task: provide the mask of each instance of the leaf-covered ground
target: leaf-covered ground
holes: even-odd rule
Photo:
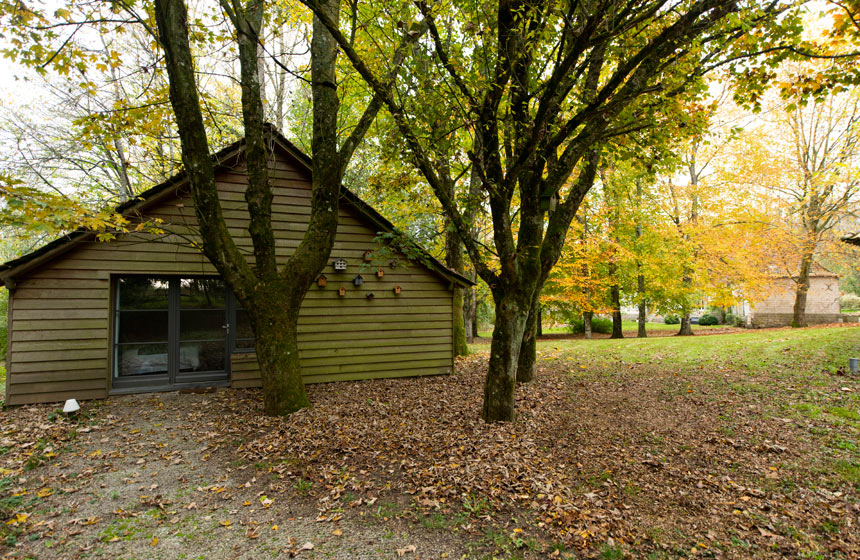
[[[821,328],[748,332],[688,339],[549,341],[540,344],[538,380],[518,390],[519,421],[512,425],[484,425],[478,417],[487,346],[481,346],[448,377],[330,384],[308,387],[314,407],[282,420],[262,417],[259,391],[224,390],[208,394],[163,394],[120,397],[85,406],[86,415],[72,422],[45,405],[10,409],[0,413],[4,556],[20,558],[263,558],[267,557],[348,558],[574,557],[579,558],[857,558],[860,554],[860,380],[843,371],[848,356],[860,355],[860,328]]]

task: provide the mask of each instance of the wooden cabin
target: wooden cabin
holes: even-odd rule
[[[6,403],[11,405],[79,399],[96,399],[119,393],[161,391],[203,386],[258,387],[260,383],[253,333],[236,299],[197,246],[196,220],[186,176],[181,173],[117,209],[130,217],[163,220],[163,233],[127,233],[110,242],[99,242],[91,231],[76,231],[0,267],[0,279],[9,290]],[[299,317],[300,358],[306,383],[452,373],[453,369],[453,285],[470,285],[470,281],[446,268],[427,254],[414,263],[399,254],[390,254],[383,263],[367,252],[378,249],[377,235],[394,230],[390,222],[344,188],[339,209],[339,224],[334,248],[322,277],[309,291]],[[270,180],[274,193],[272,218],[279,258],[286,258],[299,244],[309,219],[311,190],[310,160],[277,132],[272,129]],[[245,143],[240,140],[214,155],[217,182],[225,218],[237,244],[252,254],[244,196],[247,178],[243,157]]]

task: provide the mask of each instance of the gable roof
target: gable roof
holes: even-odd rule
[[[15,283],[14,279],[45,262],[66,252],[79,243],[94,238],[95,232],[82,228],[59,237],[27,254],[0,265],[0,282],[12,289]],[[115,212],[126,215],[138,211],[173,193],[181,186],[187,182],[187,173],[183,170],[159,184],[141,193],[133,199],[116,207]],[[369,205],[345,187],[341,186],[341,199],[364,218],[376,227],[378,232],[391,233],[395,231],[395,226]],[[272,125],[267,123],[266,128],[271,141],[299,163],[310,176],[311,170],[311,159],[285,137]],[[421,262],[430,270],[448,281],[464,286],[472,286],[474,282],[462,275],[449,269],[425,250],[418,247],[422,257]],[[245,139],[244,137],[211,155],[216,173],[225,168],[228,161],[232,161],[245,150]]]

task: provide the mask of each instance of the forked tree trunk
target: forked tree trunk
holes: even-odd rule
[[[592,329],[593,311],[588,311],[583,313],[584,335],[586,339],[592,339]]]
[[[486,422],[515,421],[514,395],[519,354],[531,302],[531,298],[525,298],[521,301],[512,296],[505,295],[496,298],[494,330],[491,345],[489,365],[485,382],[482,417]]]
[[[159,39],[164,49],[169,81],[169,93],[180,135],[183,162],[188,178],[202,239],[203,252],[233,291],[251,319],[262,380],[265,412],[271,415],[287,414],[309,405],[302,379],[298,356],[297,319],[300,306],[315,277],[325,265],[334,243],[338,219],[338,203],[343,172],[357,145],[363,137],[380,107],[378,98],[372,101],[339,151],[337,119],[339,105],[335,71],[337,51],[334,39],[318,19],[314,18],[311,57],[313,115],[311,212],[303,240],[279,269],[271,220],[272,192],[268,175],[270,137],[264,122],[258,50],[264,7],[263,0],[220,4],[234,28],[238,48],[245,151],[248,179],[244,195],[249,217],[248,232],[252,241],[254,264],[250,264],[233,239],[223,215],[194,73],[195,64],[190,49],[187,11],[183,0],[156,0],[154,10]],[[340,0],[323,0],[321,9],[329,19],[337,23]]]
[[[689,312],[681,318],[680,329],[677,335],[680,336],[693,336],[692,325]]]
[[[810,276],[812,260],[812,256],[806,253],[802,258],[798,277],[796,283],[796,287],[792,321],[791,325],[796,328],[808,326],[806,320],[805,312],[806,310],[807,298],[810,285]]]
[[[520,383],[531,382],[534,378],[534,373],[536,358],[536,345],[538,330],[540,308],[539,297],[539,291],[534,297],[529,312],[524,331],[522,344],[518,359],[516,381]]]

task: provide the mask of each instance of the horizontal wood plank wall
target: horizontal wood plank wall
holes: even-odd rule
[[[149,208],[144,214],[165,220],[165,235],[129,234],[111,243],[86,242],[18,279],[10,302],[9,345],[7,352],[7,404],[18,404],[107,397],[110,385],[110,278],[117,274],[216,274],[214,268],[192,244],[196,222],[189,194],[181,188],[177,196]],[[341,256],[349,261],[346,273],[336,273],[331,266],[326,267],[327,287],[312,286],[299,319],[299,342],[306,383],[448,373],[452,371],[451,293],[446,282],[423,267],[399,258],[397,268],[384,267],[384,276],[378,279],[375,267],[362,266],[364,251],[374,248],[375,228],[345,204],[340,209],[340,223],[330,263]],[[310,210],[310,183],[302,170],[286,156],[281,156],[273,163],[271,181],[275,191],[273,214],[278,256],[283,259],[292,253],[304,234]],[[242,207],[246,179],[240,162],[233,170],[219,175],[218,184],[228,225],[240,248],[251,254],[247,214]],[[231,363],[233,387],[252,387],[261,385],[255,354],[232,354]],[[351,283],[356,274],[362,274],[365,283],[358,289]],[[348,290],[345,298],[337,295],[341,284]],[[401,295],[393,294],[396,284],[402,287]]]

